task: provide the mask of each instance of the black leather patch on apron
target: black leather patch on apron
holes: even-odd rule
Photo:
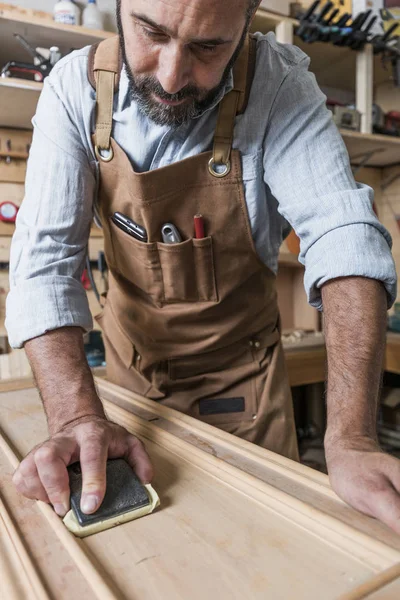
[[[237,397],[235,398],[204,399],[199,401],[199,411],[200,415],[209,415],[231,413],[237,413],[245,411],[245,397]]]

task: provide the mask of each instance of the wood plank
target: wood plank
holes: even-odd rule
[[[377,153],[366,163],[370,167],[384,167],[400,163],[400,138],[389,136],[373,134],[363,134],[363,133],[340,130],[350,156],[351,163],[356,165],[360,163],[363,157],[368,153],[373,151]]]
[[[23,184],[25,180],[26,172],[26,166],[27,162],[26,159],[13,158],[8,162],[4,160],[0,160],[0,182],[4,182],[17,183]]]
[[[221,430],[214,428],[191,417],[121,388],[105,380],[96,380],[101,399],[109,401],[162,429],[199,448],[215,457],[300,500],[308,506],[324,514],[337,519],[358,531],[400,550],[400,541],[398,536],[373,519],[368,519],[342,502],[331,489],[326,475],[240,439]]]
[[[28,148],[32,141],[32,132],[28,130],[23,130],[0,128],[0,153],[3,157],[7,155],[26,159],[28,155]],[[11,152],[8,151],[10,147]]]
[[[14,78],[0,78],[0,127],[6,127],[32,129],[31,119],[35,113],[37,104],[42,87],[41,83]]]
[[[6,182],[0,182],[0,202],[8,201],[12,202],[18,206],[20,206],[22,202],[24,195],[24,184],[20,183]]]
[[[216,594],[220,600],[292,597],[294,584],[298,600],[336,599],[400,561],[400,551],[334,518],[330,518],[287,493],[190,444],[173,433],[157,427],[157,421],[145,421],[105,400],[105,406],[113,419],[144,439],[156,468],[155,486],[161,497],[161,508],[152,515],[85,539],[79,545],[105,582],[118,587],[119,597],[145,600],[190,598],[196,600]],[[57,541],[60,522],[48,506],[46,518],[37,514],[38,505],[19,497],[16,503],[7,502],[19,526],[21,511],[28,504],[32,518],[21,522],[24,542],[50,593],[59,598],[60,580],[55,582],[66,562],[76,558],[76,552],[66,550],[65,540]],[[35,391],[28,391],[0,394],[0,422],[11,444],[21,455],[46,435],[45,420]],[[33,523],[39,527],[36,537],[42,536],[41,522],[46,533],[53,563],[50,569],[43,560],[43,546],[35,546],[31,529]],[[78,560],[63,580],[62,592],[64,598],[74,598],[78,574]],[[0,485],[10,496],[13,491],[8,470],[0,469]],[[269,465],[271,453],[259,449],[261,462]],[[84,574],[84,581],[89,588],[88,599],[97,594]],[[10,452],[2,446],[0,457],[3,462]],[[235,439],[235,443],[247,448],[252,444]],[[230,446],[230,452],[239,453],[237,446]],[[202,424],[213,435],[215,428]],[[317,493],[309,480],[310,493]],[[390,539],[390,532],[378,524]],[[287,468],[287,478],[291,479],[291,469]]]
[[[326,361],[327,359],[325,347],[311,350],[293,350],[285,351],[285,357],[289,380],[291,386],[307,385],[325,381],[326,375]]]

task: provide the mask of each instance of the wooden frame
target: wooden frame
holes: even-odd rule
[[[12,575],[16,569],[24,572],[24,584],[32,598],[74,598],[77,592],[89,599],[140,598],[144,600],[216,597],[220,599],[280,597],[312,600],[361,599],[388,584],[398,589],[400,570],[400,539],[382,525],[357,513],[342,503],[330,489],[327,477],[205,424],[101,380],[96,381],[108,416],[144,439],[157,469],[155,484],[161,493],[162,508],[152,515],[80,541],[72,537],[48,505],[25,500],[17,495],[9,479],[18,462],[17,452],[24,455],[31,445],[45,436],[45,422],[36,390],[30,389],[0,393],[0,426],[4,430],[0,439],[0,508],[4,565],[3,582],[8,575],[10,600],[19,598]]]

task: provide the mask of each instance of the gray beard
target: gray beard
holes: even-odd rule
[[[191,85],[187,86],[175,94],[170,94],[166,93],[159,82],[153,77],[142,76],[135,78],[124,56],[125,66],[129,83],[129,92],[131,97],[137,104],[141,112],[158,125],[163,126],[169,126],[175,128],[197,117],[213,105],[224,88],[229,77],[230,69],[225,73],[220,83],[210,91],[201,89]],[[169,106],[161,103],[154,99],[153,95],[170,102],[185,100],[182,105],[174,106]]]

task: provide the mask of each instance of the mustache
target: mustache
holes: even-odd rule
[[[167,93],[156,78],[152,77],[143,76],[135,78],[135,87],[139,93],[153,93],[163,100],[173,102],[178,102],[187,99],[197,100],[205,96],[208,90],[204,90],[194,85],[190,84],[179,90],[179,92],[172,94]]]

